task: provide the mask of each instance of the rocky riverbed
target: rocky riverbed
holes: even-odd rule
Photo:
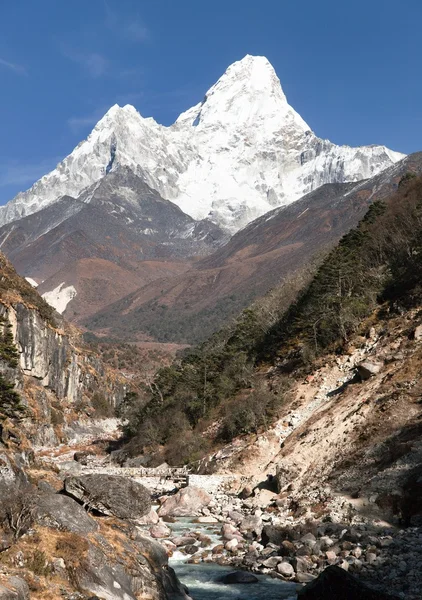
[[[292,523],[279,507],[274,493],[267,507],[262,507],[262,497],[257,508],[254,496],[244,499],[218,491],[212,497],[201,489],[190,486],[173,496],[162,497],[153,518],[156,522],[148,527],[150,535],[160,541],[171,558],[176,556],[175,565],[182,559],[183,565],[214,565],[229,567],[234,571],[248,571],[259,576],[265,575],[286,583],[295,584],[294,592],[289,590],[290,597],[314,579],[328,567],[335,565],[375,589],[408,600],[420,600],[422,593],[422,574],[419,568],[422,557],[422,528],[414,527],[401,530],[387,523],[359,520],[355,517],[347,520],[325,518],[324,522],[313,521]],[[183,580],[184,566],[179,574]]]

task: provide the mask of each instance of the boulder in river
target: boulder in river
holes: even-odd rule
[[[306,585],[298,594],[298,600],[393,600],[397,600],[397,597],[372,589],[338,566],[330,566],[321,573],[318,578]]]
[[[168,515],[177,517],[182,516],[195,516],[200,513],[201,510],[211,502],[211,498],[208,493],[200,488],[193,486],[184,487],[178,493],[165,499],[158,511],[160,517],[168,516]]]
[[[157,523],[150,528],[149,532],[152,538],[159,539],[164,538],[168,538],[171,534],[171,530],[163,523]]]
[[[258,578],[250,572],[242,571],[234,571],[236,572],[229,573],[221,578],[219,582],[226,584],[245,584],[256,583],[258,582]]]
[[[66,493],[93,509],[104,515],[125,519],[135,520],[148,514],[151,509],[151,497],[149,491],[142,485],[130,479],[118,475],[88,474],[89,475],[73,476],[65,478],[64,486]]]

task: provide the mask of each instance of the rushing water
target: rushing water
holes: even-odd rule
[[[224,584],[219,581],[222,576],[235,570],[234,568],[229,566],[225,567],[212,563],[189,564],[187,561],[190,557],[176,551],[169,561],[170,565],[174,568],[181,582],[188,587],[191,597],[195,600],[241,600],[245,599],[252,600],[283,600],[296,598],[296,584],[287,583],[264,575],[256,575],[259,583],[230,585]],[[176,523],[168,524],[175,535],[187,534],[190,530],[199,531],[211,538],[211,547],[221,543],[220,531],[221,525],[214,526],[203,524],[194,524],[190,519],[178,519]]]

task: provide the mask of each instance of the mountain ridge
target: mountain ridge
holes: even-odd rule
[[[19,194],[5,206],[0,208],[0,224],[5,224],[35,212],[66,195],[77,197],[88,188],[121,166],[129,167],[164,198],[171,201],[196,220],[207,218],[233,232],[274,207],[289,203],[324,183],[362,180],[376,174],[404,156],[381,146],[359,147],[337,146],[326,140],[319,139],[288,103],[274,69],[266,58],[248,56],[232,64],[205,96],[205,100],[182,114],[171,127],[164,127],[151,118],[143,118],[130,104],[123,107],[113,106],[97,124],[86,140],[82,142],[50,173],[44,176],[28,190]]]

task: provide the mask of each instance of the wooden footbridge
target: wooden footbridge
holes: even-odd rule
[[[135,467],[118,467],[105,464],[88,464],[90,465],[80,467],[78,471],[82,474],[98,474],[117,475],[133,479],[141,483],[150,489],[156,490],[169,491],[175,488],[187,487],[190,481],[191,471],[185,467],[172,467],[164,466],[155,468]]]

